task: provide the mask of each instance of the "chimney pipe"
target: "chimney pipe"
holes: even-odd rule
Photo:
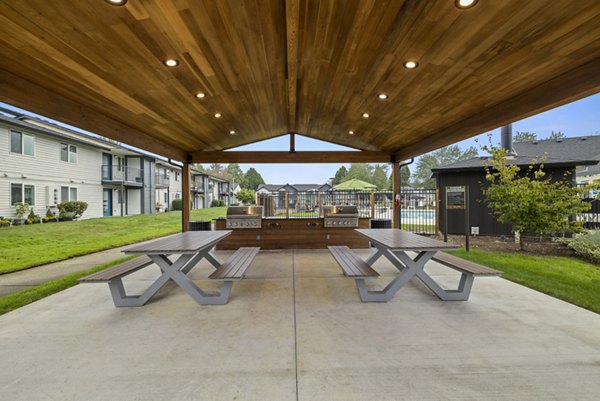
[[[513,148],[513,147],[512,124],[508,124],[508,125],[501,127],[501,144],[502,148],[507,150],[507,156],[513,156],[516,154]]]

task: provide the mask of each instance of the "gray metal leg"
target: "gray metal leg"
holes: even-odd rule
[[[163,275],[172,280],[188,293],[197,303],[210,305],[225,304],[228,302],[232,285],[232,281],[224,281],[222,291],[216,294],[210,294],[205,292],[193,283],[183,272],[188,271],[192,268],[187,265],[197,263],[199,255],[183,255],[174,262],[172,262],[162,255],[150,255],[153,261],[163,269]]]
[[[423,252],[417,256],[414,260],[402,252],[402,258],[391,258],[383,252],[380,252],[387,258],[388,258],[401,273],[389,283],[383,290],[377,291],[371,291],[367,290],[364,279],[355,279],[356,285],[362,302],[386,302],[392,299],[396,292],[410,280],[414,276],[423,269],[424,265],[429,258],[425,257],[427,253],[435,254],[435,252]]]
[[[469,299],[470,293],[474,279],[474,275],[469,273],[461,273],[460,281],[457,290],[445,290],[423,271],[417,272],[417,277],[433,292],[442,300],[447,301],[465,301]]]

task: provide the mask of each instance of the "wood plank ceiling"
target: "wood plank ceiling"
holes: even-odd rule
[[[218,161],[219,151],[292,132],[372,152],[373,159],[405,159],[600,91],[600,0],[521,0],[481,1],[467,11],[456,8],[454,0],[406,1],[229,0],[128,0],[124,6],[114,6],[103,0],[76,1],[52,0],[0,1],[0,100],[174,159],[202,161],[209,155]],[[179,60],[179,66],[170,68],[162,63],[170,57]],[[418,68],[410,70],[402,66],[406,60],[418,61]],[[389,95],[388,100],[378,100],[379,92]],[[194,95],[200,91],[206,95],[201,100]]]

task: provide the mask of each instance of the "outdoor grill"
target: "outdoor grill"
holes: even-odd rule
[[[357,206],[353,205],[345,205],[343,206],[323,206],[324,223],[324,227],[328,228],[337,227],[359,227],[359,215]]]
[[[261,228],[263,210],[262,206],[231,206],[233,207],[228,207],[226,217],[226,229],[234,228],[238,229],[243,228]]]

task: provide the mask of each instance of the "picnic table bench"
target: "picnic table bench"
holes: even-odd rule
[[[181,287],[200,304],[224,304],[228,302],[233,281],[241,280],[244,276],[246,271],[260,250],[258,247],[240,248],[222,264],[210,253],[210,249],[220,240],[231,233],[231,231],[219,232],[188,232],[165,238],[146,244],[138,245],[124,251],[128,253],[147,254],[142,256],[80,279],[80,283],[91,283],[104,282],[108,283],[115,307],[142,306],[170,279]],[[162,274],[142,295],[128,296],[123,285],[122,278],[151,264],[157,264]],[[202,258],[207,259],[216,269],[208,278],[212,280],[223,281],[223,288],[219,294],[210,294],[206,293],[196,286],[186,275]],[[172,254],[181,254],[174,262],[167,257]]]
[[[354,279],[362,302],[385,302],[390,300],[399,289],[403,286],[413,277],[417,277],[435,294],[442,300],[451,301],[468,300],[475,276],[499,276],[501,272],[448,254],[440,251],[457,247],[457,246],[397,229],[355,229],[358,233],[368,238],[378,250],[366,260],[362,260],[349,248],[345,246],[332,246],[328,247],[332,255],[343,271],[345,275]],[[441,264],[461,272],[460,281],[456,290],[448,290],[441,287],[424,269],[428,260],[433,260]],[[400,273],[385,287],[378,291],[368,291],[365,284],[365,278],[380,276],[371,266],[381,257],[386,257]],[[407,252],[416,252],[417,256],[411,257]]]

